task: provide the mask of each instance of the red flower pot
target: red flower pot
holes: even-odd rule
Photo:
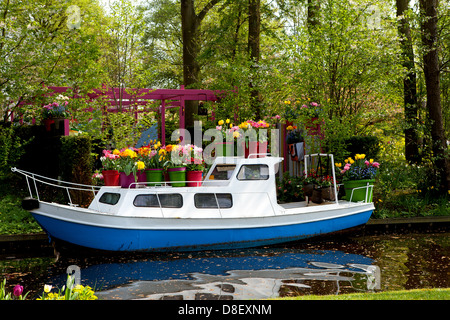
[[[102,174],[104,178],[104,182],[105,186],[119,186],[119,179],[120,175],[118,171],[116,170],[104,170],[103,169]]]

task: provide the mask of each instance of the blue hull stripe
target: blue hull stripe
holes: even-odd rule
[[[77,245],[90,248],[113,251],[193,251],[198,250],[243,248],[274,244],[302,239],[355,227],[366,223],[372,214],[372,210],[337,218],[312,222],[270,227],[221,229],[181,230],[145,230],[112,228],[93,226],[65,221],[32,213],[34,217],[46,232],[53,238],[59,239]]]

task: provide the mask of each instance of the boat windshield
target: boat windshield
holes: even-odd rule
[[[236,166],[235,164],[218,164],[211,173],[209,179],[212,180],[228,180],[231,178]]]

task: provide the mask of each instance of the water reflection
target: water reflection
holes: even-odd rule
[[[336,294],[377,290],[393,290],[427,288],[450,288],[450,238],[448,233],[425,234],[378,235],[321,239],[317,241],[297,242],[289,245],[248,250],[205,252],[188,254],[108,255],[88,254],[78,251],[65,254],[56,262],[50,249],[46,255],[37,253],[21,256],[14,252],[0,253],[0,279],[6,278],[10,290],[16,284],[22,284],[26,292],[31,290],[30,299],[42,293],[44,284],[51,284],[60,288],[65,284],[66,270],[72,265],[81,267],[81,284],[95,287],[99,297],[103,299],[254,299],[315,294]]]
[[[117,263],[104,263],[92,265],[81,269],[82,282],[88,285],[102,288],[96,295],[102,299],[180,299],[184,300],[207,299],[262,299],[299,294],[299,290],[309,294],[314,282],[332,283],[324,286],[332,293],[339,294],[342,286],[364,291],[380,289],[380,272],[377,266],[372,265],[373,260],[364,256],[329,250],[304,250],[280,248],[269,248],[258,250],[247,250],[238,252],[202,253],[172,256],[160,256]],[[65,275],[61,274],[50,280],[53,285],[64,283]]]

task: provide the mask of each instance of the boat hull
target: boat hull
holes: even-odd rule
[[[216,250],[253,247],[288,242],[312,237],[343,230],[365,224],[371,216],[373,209],[373,204],[356,205],[328,210],[317,210],[311,213],[293,214],[255,218],[231,218],[211,219],[195,218],[187,219],[165,218],[124,217],[82,212],[71,208],[66,210],[63,206],[41,203],[40,208],[30,211],[34,217],[51,238],[62,240],[69,243],[89,248],[111,251],[147,251],[145,252]]]

